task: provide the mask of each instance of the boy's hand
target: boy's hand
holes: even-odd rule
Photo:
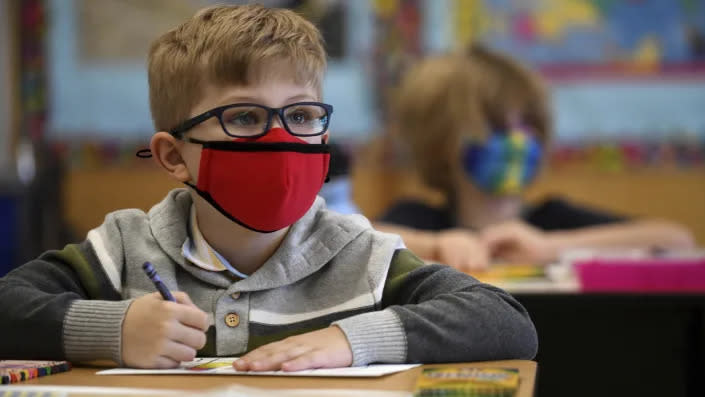
[[[248,353],[232,364],[237,371],[266,371],[273,370],[294,371],[316,368],[346,367],[351,365],[353,358],[351,349],[344,333],[336,326],[331,326],[327,328],[294,336],[262,346]]]
[[[192,303],[188,295],[182,292],[174,292],[173,294],[178,303],[164,300],[159,293],[154,293],[143,296],[133,301],[127,311],[122,328],[122,360],[126,366],[138,368],[172,368],[178,366],[181,361],[192,361],[196,355],[196,351],[204,346],[206,342],[205,332],[209,327],[207,315]]]
[[[442,264],[445,264],[465,272],[484,269],[489,265],[489,257],[487,248],[477,235],[472,232],[462,229],[450,229],[452,230],[442,231],[437,233],[435,239],[435,254],[433,259]]]
[[[483,242],[485,243],[489,250],[493,259],[497,261],[502,261],[510,263],[531,264],[545,264],[555,260],[557,255],[556,251],[547,235],[541,230],[520,221],[511,221],[487,227],[481,234]]]

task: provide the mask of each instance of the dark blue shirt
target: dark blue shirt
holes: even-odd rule
[[[628,220],[626,218],[598,210],[577,206],[560,199],[551,198],[535,206],[527,206],[521,215],[521,219],[532,226],[545,231],[577,229],[585,227],[608,224]],[[394,205],[378,220],[383,222],[401,225],[423,230],[432,230],[437,231],[457,227],[457,222],[449,207],[436,208],[419,201],[411,200],[401,200]]]

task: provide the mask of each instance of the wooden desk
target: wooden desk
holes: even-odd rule
[[[188,375],[184,376],[162,375],[140,375],[100,376],[94,374],[102,367],[77,367],[68,372],[30,380],[17,385],[50,385],[137,388],[157,389],[201,390],[223,387],[233,384],[270,389],[358,389],[412,391],[416,380],[423,367],[418,368],[378,378],[333,378],[246,376],[232,376]],[[472,367],[506,367],[519,369],[521,382],[517,397],[528,397],[533,396],[537,366],[535,362],[524,360],[497,361],[455,364],[442,364],[446,366],[457,365]]]

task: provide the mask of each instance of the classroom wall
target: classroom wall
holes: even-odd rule
[[[67,220],[75,236],[82,239],[89,230],[101,224],[106,214],[112,211],[125,208],[138,208],[147,210],[162,199],[170,189],[179,187],[178,183],[171,180],[169,176],[155,165],[151,163],[132,168],[116,167],[107,167],[95,169],[70,169],[65,176],[63,195],[65,206],[64,212]]]
[[[647,0],[637,2],[559,1],[529,2],[521,6],[512,2],[483,1],[419,0],[410,10],[417,10],[420,21],[404,21],[399,29],[419,29],[413,36],[418,42],[418,56],[454,50],[465,44],[470,38],[479,39],[524,61],[534,67],[555,66],[573,76],[601,70],[597,79],[573,78],[553,83],[556,135],[557,139],[612,138],[626,135],[666,139],[676,131],[705,136],[705,118],[699,109],[705,106],[705,79],[702,71],[690,75],[672,71],[691,68],[698,51],[686,36],[687,28],[705,30],[705,5],[695,2],[687,12],[667,1]],[[157,0],[145,5],[105,1],[99,6],[87,0],[51,0],[47,2],[48,20],[48,88],[52,109],[49,113],[47,136],[53,141],[108,140],[147,140],[152,131],[148,102],[145,65],[147,44],[167,22],[174,24],[182,19],[171,20],[166,16],[183,8],[177,5],[163,10],[160,20],[150,22],[146,16],[161,4]],[[379,25],[381,1],[345,1],[344,57],[331,60],[324,83],[324,100],[336,106],[331,128],[340,137],[363,143],[381,127],[377,95],[389,84],[395,84],[393,72],[387,80],[375,81],[375,73],[387,63],[404,64],[396,58],[406,54],[394,52],[405,45],[399,38],[381,36],[385,33]],[[130,47],[146,47],[129,57],[121,53],[130,52],[107,39],[102,41],[108,54],[88,55],[86,37],[102,37],[101,25],[85,15],[86,9],[111,9],[108,4],[138,18],[122,36],[142,31],[143,42]],[[206,2],[182,2],[190,12]],[[459,21],[457,14],[466,15],[469,20]],[[395,43],[391,48],[383,47],[387,42]]]

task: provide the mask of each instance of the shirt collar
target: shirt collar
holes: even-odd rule
[[[188,236],[182,246],[182,253],[185,258],[195,265],[205,270],[217,272],[227,270],[237,276],[243,278],[249,277],[236,269],[223,257],[214,249],[210,246],[201,233],[198,226],[196,214],[195,205],[191,204],[188,226]]]

